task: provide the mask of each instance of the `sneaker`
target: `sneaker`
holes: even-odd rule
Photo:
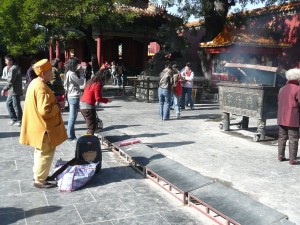
[[[14,123],[13,126],[20,127],[21,126],[21,122],[19,121],[18,121]]]
[[[180,119],[180,114],[177,114],[176,118],[179,119]]]
[[[10,126],[14,125],[16,121],[12,121],[14,120],[11,121],[7,124]]]
[[[71,139],[69,137],[68,141],[76,143],[77,142],[77,138]]]

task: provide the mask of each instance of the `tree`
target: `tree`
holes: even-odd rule
[[[129,10],[126,6],[131,0],[75,0],[71,1],[63,0],[58,0],[49,2],[48,0],[2,0],[0,6],[0,29],[3,35],[0,40],[6,47],[7,51],[15,55],[19,55],[25,53],[35,53],[40,49],[46,47],[50,38],[60,37],[60,39],[65,40],[69,37],[80,36],[85,38],[89,47],[93,64],[94,71],[99,70],[96,51],[95,35],[103,35],[103,30],[109,27],[117,30],[122,24],[131,22],[136,17],[136,13]]]
[[[213,40],[223,29],[226,22],[229,11],[233,6],[237,6],[238,3],[240,6],[235,12],[244,9],[247,4],[254,4],[264,3],[267,7],[276,3],[282,3],[287,2],[284,0],[161,0],[162,4],[169,7],[176,5],[178,6],[178,12],[185,18],[186,22],[190,16],[194,16],[196,19],[200,19],[204,21],[204,25],[206,30],[206,33],[202,40],[198,41],[205,42]],[[203,74],[208,78],[210,77],[209,58],[202,49],[199,49],[199,56],[201,61],[202,69]]]
[[[37,25],[36,21],[36,17],[37,13],[36,8],[31,8],[30,5],[35,4],[34,1],[24,1],[12,0],[2,0],[0,6],[0,31],[1,29],[0,42],[1,44],[6,47],[6,51],[13,55],[17,56],[23,54],[24,52],[29,53],[34,53],[38,50],[44,47],[44,37],[45,29]]]

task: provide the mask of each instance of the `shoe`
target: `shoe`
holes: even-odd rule
[[[56,186],[55,184],[52,184],[48,182],[44,182],[43,184],[37,183],[34,182],[33,185],[35,188],[52,188]]]
[[[68,141],[73,142],[77,142],[77,138],[68,138]]]
[[[12,121],[14,120],[11,121],[7,124],[10,126],[14,125],[16,121]]]
[[[13,126],[20,127],[21,126],[21,122],[19,121],[18,121],[14,123]]]
[[[293,165],[300,165],[300,161],[292,160],[288,162],[290,163],[288,164]]]
[[[285,157],[281,156],[282,157],[278,157],[278,160],[282,162],[283,161],[287,161],[287,159]]]
[[[180,114],[177,114],[176,118],[179,119],[180,119]]]
[[[195,110],[194,106],[193,108],[192,106],[191,110]]]

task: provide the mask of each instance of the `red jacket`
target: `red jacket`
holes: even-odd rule
[[[91,105],[95,105],[96,101],[97,102],[107,103],[108,102],[108,98],[102,98],[102,86],[101,82],[96,82],[89,85],[87,85],[84,90],[84,92],[80,100],[87,103]]]
[[[299,127],[299,115],[300,93],[300,86],[295,84],[288,83],[280,89],[278,97],[278,113],[277,115],[278,125],[281,125],[291,127]]]

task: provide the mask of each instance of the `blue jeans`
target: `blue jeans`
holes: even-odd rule
[[[77,117],[77,116],[79,109],[79,104],[80,98],[74,98],[68,97],[69,110],[69,114],[67,130],[68,139],[70,139],[72,140],[76,138],[75,131],[75,124]]]
[[[170,107],[171,95],[171,91],[165,88],[160,88],[158,89],[159,105],[159,110],[160,118],[164,120],[168,120],[170,116]]]
[[[23,111],[22,110],[20,100],[20,95],[9,95],[7,98],[6,103],[7,109],[11,120],[14,121],[20,121],[21,123]]]
[[[191,110],[192,109],[194,108],[194,103],[191,95],[192,93],[192,88],[187,88],[183,87],[182,89],[181,104],[181,108],[184,109],[185,107],[185,97],[187,94],[187,101],[189,102]]]
[[[180,96],[175,95],[177,94],[172,94],[173,104],[174,109],[177,117],[180,116]]]

